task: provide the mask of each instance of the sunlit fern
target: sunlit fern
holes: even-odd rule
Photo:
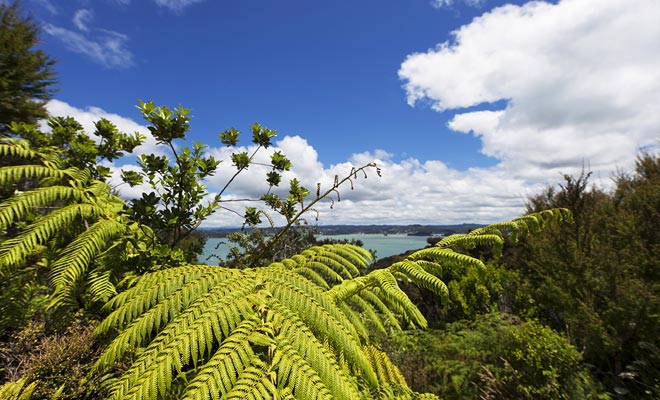
[[[55,291],[50,304],[58,307],[75,301],[74,297],[80,286],[85,287],[93,299],[106,300],[116,293],[104,266],[95,262],[116,239],[128,233],[132,227],[118,215],[124,204],[122,200],[112,194],[109,185],[91,178],[89,170],[79,170],[75,168],[60,169],[56,161],[49,160],[31,149],[24,141],[8,139],[0,142],[0,155],[10,155],[16,159],[23,159],[26,164],[0,167],[0,187],[17,187],[13,195],[0,203],[0,233],[5,233],[5,240],[0,243],[0,276],[4,280],[26,268],[31,268],[37,263],[49,269],[49,280]],[[55,242],[61,250],[46,252]],[[22,191],[17,188],[29,187]]]
[[[448,297],[447,286],[432,273],[455,264],[483,265],[482,261],[451,250],[452,244],[502,246],[504,234],[527,232],[530,218],[526,218],[484,228],[466,235],[449,237],[434,247],[417,251],[402,261],[362,276],[358,275],[370,261],[370,254],[359,247],[347,244],[312,247],[300,254],[262,268],[234,269],[206,266],[187,266],[160,271],[145,275],[131,288],[117,296],[106,305],[110,314],[97,329],[97,334],[115,337],[96,362],[96,368],[104,372],[120,362],[130,362],[128,370],[105,381],[113,399],[164,399],[174,395],[183,399],[280,398],[322,399],[416,398],[421,395],[412,392],[389,359],[369,342],[369,324],[382,330],[401,329],[402,323],[424,328],[427,321],[399,286],[399,280],[406,280],[433,291],[443,298]],[[567,217],[563,210],[534,216],[540,228],[547,221]]]

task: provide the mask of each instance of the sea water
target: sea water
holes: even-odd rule
[[[317,240],[329,239],[342,240],[361,240],[364,248],[375,252],[376,258],[379,259],[403,253],[409,250],[414,250],[423,248],[427,246],[426,236],[410,236],[403,234],[392,234],[388,235],[378,234],[348,234],[344,235],[316,235]],[[221,242],[227,242],[226,238],[209,238],[205,246],[203,254],[199,258],[200,262],[211,264],[217,264],[217,259],[211,259],[207,261],[207,258],[214,255],[224,259],[229,252],[229,247]]]

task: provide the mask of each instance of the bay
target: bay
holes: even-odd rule
[[[427,246],[426,236],[410,236],[403,234],[391,234],[387,235],[379,234],[356,234],[334,235],[321,235],[315,236],[319,240],[327,239],[344,240],[361,240],[364,248],[370,250],[375,251],[376,258],[379,259],[403,253],[409,250],[414,250],[423,248]],[[208,238],[203,254],[199,258],[200,262],[204,262],[210,264],[217,264],[217,259],[213,259],[206,261],[209,256],[215,255],[223,259],[229,254],[229,247],[221,242],[226,242],[226,238]]]

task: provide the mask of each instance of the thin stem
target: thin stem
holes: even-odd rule
[[[280,230],[277,233],[272,239],[267,242],[263,248],[252,261],[249,267],[251,268],[255,267],[257,262],[272,249],[275,244],[284,236],[293,225],[297,221],[317,203],[331,194],[344,183],[351,180],[354,172],[363,171],[368,168],[376,167],[376,163],[370,163],[355,170],[341,180],[335,180],[333,186],[308,204],[307,206],[302,207],[300,211],[295,216],[289,220],[285,226]]]
[[[221,196],[224,192],[234,180],[243,170],[247,169],[247,166],[236,171],[232,177],[230,179],[225,185],[219,193]],[[252,161],[256,154],[262,147],[260,144],[255,150],[249,158],[249,164],[253,162]]]

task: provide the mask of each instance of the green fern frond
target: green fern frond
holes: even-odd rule
[[[443,248],[450,248],[454,246],[463,246],[469,249],[473,248],[476,246],[481,246],[500,247],[504,244],[504,240],[499,232],[495,233],[473,234],[456,234],[448,236],[439,241],[435,246]]]
[[[412,326],[418,326],[422,328],[427,328],[427,321],[416,306],[404,292],[399,287],[397,281],[390,271],[386,269],[382,269],[371,272],[368,276],[375,280],[376,289],[375,293],[381,293],[390,305],[394,307],[395,311],[400,312]]]
[[[277,389],[270,380],[264,363],[256,357],[252,364],[242,372],[238,380],[229,393],[223,397],[228,400],[240,400],[244,399],[257,400],[273,399]]]
[[[376,372],[381,383],[381,387],[390,387],[390,399],[393,396],[400,396],[407,397],[411,395],[412,391],[408,386],[403,375],[398,368],[387,355],[387,354],[371,344],[370,345],[365,346],[365,353],[369,359],[372,365],[376,365]]]
[[[111,271],[98,268],[96,268],[89,272],[89,276],[88,280],[89,286],[89,291],[92,296],[93,300],[96,300],[104,302],[116,294],[117,292],[115,285],[111,281]]]
[[[439,295],[443,304],[447,303],[449,296],[448,290],[446,284],[440,279],[434,275],[428,272],[416,262],[408,259],[396,263],[391,266],[391,270],[401,271],[413,282],[418,286],[432,291],[436,294]]]
[[[13,196],[0,204],[0,229],[5,228],[13,223],[24,220],[29,213],[37,211],[41,208],[48,206],[57,202],[80,201],[84,193],[76,188],[61,186],[54,187],[45,187],[39,188]]]
[[[186,388],[183,398],[185,400],[207,399],[209,398],[218,399],[232,389],[241,373],[252,360],[255,355],[248,340],[249,335],[254,331],[259,321],[256,317],[244,320],[234,329],[231,335],[224,340],[222,344],[214,354],[206,363]]]
[[[60,233],[63,227],[70,226],[77,220],[90,219],[94,219],[105,211],[100,207],[89,204],[72,204],[52,212],[36,221],[23,232],[16,237],[8,239],[0,245],[0,269],[5,266],[18,264],[24,261],[26,257],[30,255],[37,245],[45,244],[49,239]]]
[[[352,245],[346,245],[329,244],[321,246],[312,246],[300,254],[311,260],[319,262],[328,266],[344,278],[349,279],[360,275],[360,268],[366,267],[371,260],[371,255],[359,247]]]
[[[41,153],[31,148],[29,141],[23,139],[4,137],[0,137],[0,156],[5,157],[12,157],[27,160],[38,159],[44,157]]]
[[[477,268],[481,270],[485,269],[484,263],[480,260],[464,254],[453,251],[452,249],[435,247],[431,247],[425,249],[419,250],[408,257],[409,259],[414,261],[421,260],[430,260],[441,265],[450,264],[458,264]]]
[[[397,316],[379,296],[375,293],[373,289],[366,289],[357,294],[370,304],[373,305],[374,308],[381,316],[383,324],[386,328],[390,328],[396,331],[401,331],[403,327],[401,327]]]
[[[326,337],[335,349],[343,349],[354,363],[360,364],[359,336],[354,326],[349,322],[347,318],[329,297],[325,295],[319,288],[300,276],[293,273],[286,275],[279,271],[270,269],[268,277],[268,287],[272,295],[294,312],[300,315],[302,319],[311,330],[317,335]]]
[[[355,296],[350,302],[341,302],[337,304],[341,310],[346,316],[357,332],[360,338],[364,340],[368,340],[370,336],[369,330],[366,325],[366,321],[362,315],[352,308],[355,302],[354,299],[359,296]]]
[[[22,378],[14,382],[7,382],[0,386],[0,398],[7,400],[30,400],[33,392],[37,389],[38,381],[32,382],[28,384],[28,380],[26,378]]]
[[[15,184],[22,181],[30,179],[40,180],[46,178],[53,178],[60,179],[67,176],[66,171],[42,165],[18,165],[8,166],[0,168],[0,185]]]
[[[348,302],[358,312],[362,319],[366,321],[378,331],[384,334],[388,334],[386,327],[388,323],[388,315],[383,315],[385,310],[393,320],[396,321],[396,317],[386,309],[383,303],[381,301],[382,308],[378,308],[371,302],[366,299],[370,293],[373,297],[373,292],[366,290],[350,298]],[[395,325],[398,326],[398,320]]]
[[[160,299],[154,306],[143,311],[139,301],[128,302],[108,316],[96,330],[100,333],[106,332],[113,326],[123,327],[129,321],[130,325],[119,334],[104,351],[95,365],[96,368],[102,368],[117,361],[128,351],[146,344],[154,336],[159,334],[161,339],[167,339],[168,335],[188,328],[197,318],[196,313],[215,313],[203,321],[197,321],[204,324],[204,333],[208,333],[210,327],[212,335],[208,335],[204,342],[186,354],[186,358],[192,357],[196,359],[204,355],[204,351],[210,348],[208,340],[214,339],[219,340],[228,336],[233,328],[241,321],[241,313],[250,308],[249,304],[245,302],[245,297],[255,286],[254,282],[246,281],[246,277],[238,270],[232,270],[236,272],[229,277],[224,273],[203,275],[198,279],[181,286],[181,290],[173,290],[168,296],[162,296],[161,290],[171,291],[173,287],[156,286],[156,290],[147,291],[141,299],[150,300],[155,297]],[[148,362],[155,356],[148,351],[141,357]],[[192,268],[180,267],[186,271]]]
[[[334,355],[313,332],[300,316],[281,303],[275,302],[270,305],[276,315],[275,324],[279,326],[278,335],[274,338],[274,342],[278,349],[280,345],[286,347],[290,345],[313,369],[318,375],[323,384],[337,399],[353,399],[357,395],[357,391],[346,370],[337,361]],[[361,347],[357,344],[357,347],[346,348],[341,354],[350,359],[357,361],[352,365],[356,366],[355,371],[361,371],[368,381],[377,385],[377,378]],[[296,370],[285,363],[280,365],[276,355],[271,363],[278,368],[278,381],[283,384],[291,379],[290,374],[296,374]],[[350,352],[357,352],[352,356]]]
[[[399,372],[383,352],[363,344],[372,326],[382,332],[400,328],[399,315],[412,326],[426,327],[426,319],[399,286],[397,278],[412,282],[447,297],[448,288],[438,277],[446,267],[472,267],[483,270],[484,262],[451,249],[455,246],[502,245],[502,231],[525,230],[536,221],[541,228],[546,219],[565,217],[560,211],[489,227],[446,239],[442,245],[418,251],[390,267],[359,276],[370,260],[370,253],[350,245],[315,246],[287,260],[257,269],[231,269],[220,267],[190,266],[168,269],[145,275],[129,289],[113,298],[106,307],[113,312],[97,327],[97,333],[116,335],[94,366],[98,369],[105,369],[134,352],[135,361],[111,384],[112,399],[154,399],[170,397],[174,379],[184,385],[184,399],[272,398],[282,394],[287,398],[422,398],[407,387]],[[184,372],[187,380],[175,379]],[[368,326],[360,320],[371,319]]]
[[[111,242],[126,232],[126,225],[117,220],[100,219],[81,234],[65,248],[60,258],[53,263],[50,274],[50,278],[56,289],[56,295],[51,303],[51,307],[56,306],[62,302],[67,296],[71,296],[81,277],[86,274],[94,259],[102,254]],[[90,288],[93,296],[102,299],[107,299],[116,293],[113,285],[106,279],[100,278],[103,276],[110,277],[106,274],[102,274],[93,281]]]

